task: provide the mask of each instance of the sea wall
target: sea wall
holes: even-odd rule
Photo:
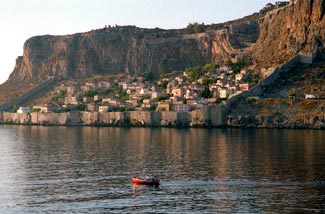
[[[76,111],[64,113],[41,113],[37,112],[29,113],[18,113],[0,112],[0,123],[4,124],[31,125],[47,125],[70,126],[108,126],[129,127],[127,126],[142,127],[218,127],[223,126],[223,106],[215,106],[213,107],[208,107],[203,109],[190,112],[174,112],[168,111],[156,112],[142,111],[120,112],[82,112]]]

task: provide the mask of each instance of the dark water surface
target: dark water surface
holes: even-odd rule
[[[325,131],[305,130],[209,129],[163,129],[133,128],[54,127],[19,126],[0,126],[0,213],[208,213],[325,213]],[[158,175],[161,179],[161,185],[157,187],[131,185],[130,178],[135,175]]]

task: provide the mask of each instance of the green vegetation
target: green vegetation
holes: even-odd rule
[[[227,67],[231,67],[233,71],[233,74],[237,74],[240,73],[241,69],[245,66],[243,62],[241,61],[239,61],[235,63],[232,62],[231,59],[228,59],[225,64]]]
[[[161,87],[164,89],[166,89],[168,84],[168,81],[161,81]]]
[[[211,64],[207,64],[203,66],[188,67],[190,68],[185,69],[185,72],[189,77],[191,81],[195,81],[199,79],[201,75],[207,74],[211,72],[215,71],[215,69],[220,68],[220,66],[219,64],[215,65]],[[208,82],[205,82],[204,85],[206,85],[210,83],[213,83],[217,80],[211,79],[209,79]]]
[[[129,98],[129,93],[128,95],[125,89],[124,91],[122,87],[118,87],[115,91],[115,96],[123,100],[128,100]]]
[[[200,24],[196,22],[194,23],[189,23],[187,27],[186,28],[186,32],[190,34],[195,33],[200,33],[205,32],[205,30],[204,23]]]
[[[66,111],[84,111],[86,109],[86,105],[84,104],[80,104],[76,105],[71,105],[67,106]]]
[[[98,94],[98,92],[94,90],[89,90],[85,92],[84,95],[86,97],[93,97]]]
[[[208,86],[206,86],[203,91],[199,94],[200,97],[205,98],[211,98],[212,96],[212,95],[211,91],[210,91]]]
[[[196,67],[191,67],[186,69],[185,71],[186,73],[189,77],[191,81],[195,81],[199,79],[199,78],[202,74],[202,67],[200,66],[194,66]]]
[[[170,98],[169,97],[168,95],[163,95],[159,96],[155,99],[158,101],[166,100]]]
[[[215,66],[211,64],[207,64],[203,66],[202,69],[203,72],[206,73],[213,72],[211,71],[215,70],[216,66]]]
[[[152,81],[154,77],[153,72],[149,71],[151,72],[147,71],[145,72],[143,72],[141,76],[144,78],[144,81]]]
[[[33,107],[32,112],[40,112],[42,110],[39,108],[34,108]]]
[[[15,105],[14,106],[12,110],[12,113],[16,113],[17,112],[19,108]]]
[[[52,98],[52,100],[57,101],[62,98],[65,98],[67,94],[67,90],[61,90],[57,92],[56,92]]]
[[[222,101],[226,101],[228,99],[226,98],[217,98],[216,103],[218,104],[222,102]]]

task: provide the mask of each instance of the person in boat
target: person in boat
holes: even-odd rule
[[[151,181],[156,181],[158,179],[157,176],[152,176],[151,179]]]

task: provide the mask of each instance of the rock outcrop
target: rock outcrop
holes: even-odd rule
[[[274,67],[274,64],[280,64],[292,57],[300,52],[313,53],[320,49],[324,49],[325,33],[325,20],[324,16],[325,6],[325,0],[298,0],[293,4],[268,12],[261,21],[260,26],[260,34],[253,51],[253,54],[257,64],[264,67]]]
[[[255,61],[258,66],[268,67],[276,63],[280,64],[300,52],[314,52],[318,49],[324,49],[325,33],[325,0],[300,0],[293,4],[273,10],[262,15],[254,15],[224,24],[205,26],[205,33],[188,34],[186,29],[175,30],[149,29],[143,29],[131,26],[118,27],[105,27],[104,29],[64,36],[39,36],[28,39],[25,44],[23,55],[16,60],[16,65],[8,81],[12,82],[37,83],[41,82],[49,76],[57,77],[62,79],[83,78],[96,74],[106,74],[124,72],[132,74],[137,74],[150,71],[156,74],[178,70],[182,70],[189,66],[203,65],[207,63],[218,63],[228,58],[232,54],[237,53],[256,42],[252,52]]]
[[[182,70],[188,67],[214,62],[217,63],[225,59],[234,51],[234,46],[239,49],[247,40],[256,40],[258,31],[256,20],[254,19],[238,25],[234,24],[217,29],[195,34],[187,34],[185,29],[181,30],[143,29],[131,26],[117,27],[111,27],[78,34],[63,36],[39,36],[28,39],[25,44],[23,55],[17,59],[15,68],[9,79],[36,83],[41,82],[49,76],[53,76],[61,79],[82,78],[88,77],[95,74],[106,74],[124,72],[131,74],[138,74],[142,72],[152,72],[156,74],[178,70]]]

